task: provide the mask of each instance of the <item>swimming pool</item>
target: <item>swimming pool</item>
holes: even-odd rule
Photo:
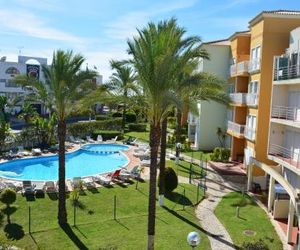
[[[127,150],[129,146],[113,144],[88,144],[74,152],[66,154],[66,178],[70,179],[74,177],[82,177],[109,172],[126,165],[129,161],[125,155],[119,151]],[[52,156],[48,156],[14,160],[0,164],[0,176],[6,178],[20,180],[40,180],[44,181],[49,180],[58,180],[58,158],[57,154]]]

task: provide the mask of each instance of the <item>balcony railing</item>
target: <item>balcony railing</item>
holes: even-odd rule
[[[236,104],[246,104],[246,93],[231,93],[230,96],[232,102]]]
[[[297,168],[300,167],[300,156],[299,152],[296,152],[296,150],[292,150],[279,145],[274,144],[270,144],[269,149],[269,155],[270,155],[274,156],[282,161],[286,162],[291,165],[297,167]]]
[[[253,72],[261,70],[260,69],[260,58],[253,58],[255,59],[251,59],[249,63],[249,72]]]
[[[248,73],[249,61],[241,61],[243,62],[239,62],[237,65],[237,74],[241,74]]]
[[[240,62],[236,64],[231,65],[230,68],[230,74],[231,76],[248,73],[249,63],[249,61],[244,61]]]
[[[299,109],[295,107],[276,106],[275,106],[272,107],[271,117],[274,118],[287,120],[294,121],[299,121],[300,119],[300,109]]]
[[[246,125],[242,125],[231,121],[228,121],[228,125],[227,129],[233,133],[241,136],[244,136],[245,126]]]
[[[274,62],[274,81],[278,81],[294,79],[300,78],[300,63],[296,64],[290,60],[293,54],[292,55],[288,55],[276,56]]]
[[[246,95],[246,104],[249,106],[257,106],[258,104],[258,94],[252,93],[250,93]]]
[[[255,139],[256,134],[256,130],[251,127],[245,126],[245,130],[244,134],[247,139],[254,141]]]

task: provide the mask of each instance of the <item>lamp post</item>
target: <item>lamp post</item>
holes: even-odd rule
[[[195,249],[200,243],[200,235],[196,232],[190,232],[187,237],[187,241],[189,245],[190,245],[192,249]]]

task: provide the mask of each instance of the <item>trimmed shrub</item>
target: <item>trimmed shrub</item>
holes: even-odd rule
[[[96,115],[95,118],[97,121],[101,121],[111,119],[108,115]]]
[[[128,127],[129,131],[144,132],[146,131],[147,125],[148,124],[140,123],[131,123],[127,125],[129,126]]]
[[[0,201],[5,204],[6,204],[7,208],[8,207],[13,203],[16,201],[16,192],[13,190],[8,188],[6,189],[1,193],[0,197]]]
[[[70,123],[67,127],[68,133],[73,135],[82,137],[91,134],[96,130],[121,130],[122,118],[116,118],[112,119],[100,121],[84,122],[79,122],[71,124]]]
[[[104,141],[105,140],[109,140],[116,137],[117,136],[118,136],[118,140],[122,140],[123,138],[123,136],[121,132],[120,131],[108,130],[96,130],[92,133],[92,137],[95,141],[96,140],[98,135],[101,135]]]
[[[178,184],[178,178],[173,168],[169,167],[166,167],[165,172],[165,189],[167,192],[171,192],[175,189],[177,188]]]
[[[112,114],[112,117],[118,118],[116,117],[122,117],[123,116],[122,113],[118,112],[116,112]]]
[[[226,148],[216,147],[211,155],[211,159],[212,161],[216,161],[225,162],[229,160],[230,154],[230,149]]]
[[[129,123],[135,123],[137,120],[136,114],[133,112],[127,112],[125,116],[126,122]]]

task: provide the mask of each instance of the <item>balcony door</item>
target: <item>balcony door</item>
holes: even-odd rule
[[[286,149],[284,153],[284,156],[292,159],[295,161],[298,161],[298,159],[300,152],[300,133],[295,132],[290,130],[285,130],[285,146],[284,146]]]

